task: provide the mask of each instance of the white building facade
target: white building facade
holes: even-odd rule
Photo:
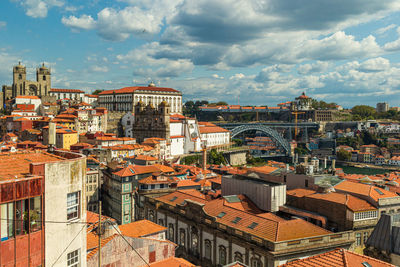
[[[134,106],[140,101],[147,105],[150,103],[156,108],[158,108],[158,106],[161,102],[166,101],[170,105],[171,109],[171,113],[182,113],[182,93],[179,91],[171,88],[157,87],[153,84],[151,84],[147,87],[127,87],[119,89],[114,90],[110,90],[104,91],[99,94],[98,103],[99,106],[104,107],[111,111],[123,112],[134,111]]]

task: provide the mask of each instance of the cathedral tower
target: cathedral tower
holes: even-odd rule
[[[25,93],[26,72],[26,67],[20,64],[22,63],[20,61],[19,64],[13,68],[13,80],[12,91],[11,95],[7,94],[6,93],[6,98],[13,98],[17,96],[18,95],[24,95]]]
[[[44,66],[44,62],[41,67],[36,69],[36,79],[38,83],[39,88],[38,89],[38,95],[42,96],[46,96],[48,95],[50,90],[51,90],[51,74],[50,69]]]

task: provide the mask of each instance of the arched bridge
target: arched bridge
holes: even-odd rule
[[[235,127],[231,131],[231,137],[233,138],[241,133],[252,130],[260,131],[265,133],[266,135],[270,137],[278,143],[278,145],[282,147],[287,155],[290,155],[291,153],[290,145],[288,141],[281,135],[275,130],[271,128],[261,124],[246,124]]]

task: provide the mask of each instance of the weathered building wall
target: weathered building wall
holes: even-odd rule
[[[66,160],[45,164],[45,220],[50,221],[63,222],[61,223],[45,223],[45,232],[46,266],[67,266],[67,254],[75,250],[79,250],[80,262],[80,267],[86,267],[86,229],[81,229],[87,226],[81,223],[86,222],[86,194],[85,190],[86,166],[86,157],[82,156],[75,158],[71,158],[80,154],[69,153],[70,160]],[[80,196],[79,203],[79,218],[68,222],[67,217],[67,193],[79,192]],[[71,241],[72,241],[67,250],[64,251]]]
[[[102,266],[123,266],[146,266],[146,263],[151,263],[156,261],[160,261],[167,258],[175,256],[175,244],[168,241],[149,240],[137,238],[125,237],[126,241],[120,236],[117,236],[101,248],[101,260]],[[98,267],[98,251],[97,253],[89,258],[87,264],[88,267]],[[136,249],[136,253],[127,242],[127,241]]]

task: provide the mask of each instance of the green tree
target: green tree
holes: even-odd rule
[[[362,118],[360,119],[373,118],[374,118],[376,114],[376,110],[373,107],[365,105],[357,105],[353,107],[351,112],[352,112],[353,117],[354,115],[358,115]]]
[[[105,90],[96,89],[98,90],[96,90],[91,94],[96,95],[97,95],[104,91]]]
[[[298,154],[300,156],[305,155],[309,154],[308,153],[307,149],[306,149],[302,147],[296,147],[294,150],[295,154]]]
[[[337,151],[337,156],[338,160],[345,161],[350,161],[351,159],[351,153],[343,149],[339,149],[341,150]]]
[[[209,164],[217,164],[215,165],[225,164],[225,159],[222,152],[218,152],[216,149],[212,149],[209,154],[208,161]]]
[[[243,145],[243,141],[240,139],[232,139],[232,141],[236,144],[234,145],[241,146]]]

